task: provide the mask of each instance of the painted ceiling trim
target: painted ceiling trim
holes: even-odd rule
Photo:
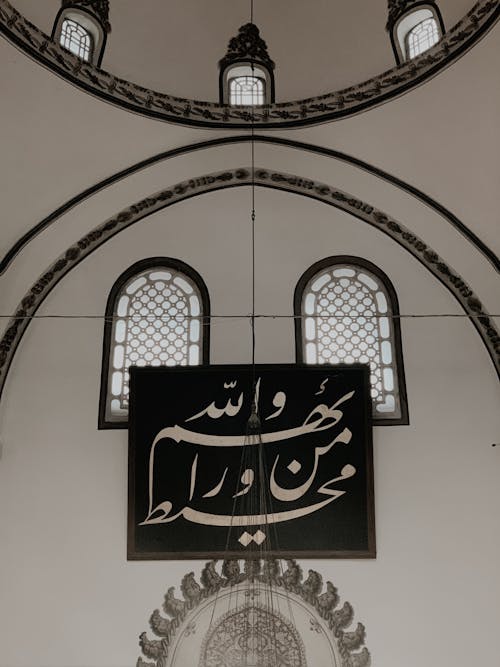
[[[133,174],[160,162],[193,152],[223,145],[252,142],[252,135],[236,135],[187,145],[159,153],[122,170],[84,190],[64,203],[35,225],[15,242],[0,261],[0,275],[6,271],[19,253],[36,237],[70,210],[95,194]],[[281,146],[309,152],[341,161],[353,165],[390,183],[411,195],[438,213],[461,234],[500,272],[500,258],[469,228],[456,216],[443,205],[422,191],[391,174],[360,159],[336,150],[311,144],[278,137],[262,135],[253,135],[253,141],[260,143]]]
[[[474,292],[461,276],[453,269],[429,246],[409,229],[383,212],[349,194],[326,184],[298,176],[261,168],[255,168],[253,174],[251,168],[236,168],[191,178],[152,195],[126,208],[96,227],[71,246],[52,263],[30,288],[18,306],[0,341],[0,398],[3,391],[10,367],[21,340],[38,309],[60,280],[92,253],[117,234],[143,219],[174,204],[202,194],[235,187],[256,185],[305,196],[335,207],[378,229],[391,238],[406,250],[434,275],[451,293],[470,317],[484,344],[500,378],[500,335],[493,321]]]
[[[262,106],[252,110],[252,107],[233,107],[216,103],[186,99],[145,88],[135,83],[124,80],[81,60],[52,41],[50,37],[26,19],[6,0],[0,0],[0,33],[29,56],[79,88],[117,106],[142,115],[173,123],[208,128],[234,127],[242,128],[254,125],[276,128],[306,126],[348,117],[392,99],[423,83],[459,58],[484,36],[500,17],[500,0],[479,0],[463,19],[444,35],[438,44],[418,57],[357,85],[311,98]]]

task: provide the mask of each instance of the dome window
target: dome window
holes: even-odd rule
[[[85,61],[89,61],[93,52],[93,42],[92,35],[81,25],[77,22],[71,19],[65,18],[62,24],[60,42],[62,46]]]
[[[274,103],[274,62],[270,59],[265,41],[260,37],[259,29],[251,22],[241,27],[237,36],[230,40],[226,56],[219,62],[220,70],[220,76],[219,83],[221,104],[237,106],[256,106]]]
[[[389,19],[387,27],[391,35],[391,39],[396,59],[398,64],[415,58],[424,53],[438,43],[444,33],[444,24],[439,10],[435,2],[417,2],[410,0],[390,0]]]
[[[249,66],[236,66],[228,71],[227,77],[229,94],[228,101],[230,105],[243,105],[254,106],[266,104],[266,80],[265,75],[260,69]]]
[[[100,66],[108,33],[111,28],[109,22],[109,0],[62,0],[62,5],[55,20],[51,38],[64,48],[83,60],[97,66]]]
[[[405,42],[407,59],[412,59],[426,51],[437,43],[440,39],[438,27],[436,20],[433,17],[425,19],[419,23],[406,35]]]

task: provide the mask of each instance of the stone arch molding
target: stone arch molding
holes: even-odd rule
[[[351,116],[402,94],[431,78],[455,61],[481,39],[500,17],[500,0],[479,0],[460,22],[444,35],[438,44],[419,56],[360,84],[312,98],[267,105],[255,110],[250,107],[233,107],[217,103],[186,99],[155,91],[122,79],[82,61],[53,42],[51,38],[26,19],[6,0],[0,0],[0,32],[10,41],[32,58],[79,88],[107,102],[142,115],[174,123],[208,128],[227,127],[248,127],[252,125],[271,127],[294,127],[310,125]]]
[[[255,185],[284,191],[308,197],[337,208],[374,227],[394,240],[429,270],[453,295],[470,318],[481,337],[500,377],[500,334],[495,324],[472,289],[462,277],[453,269],[424,241],[401,223],[382,211],[350,194],[323,183],[276,171],[259,168],[252,169],[243,167],[213,173],[183,181],[171,187],[156,193],[124,209],[92,230],[71,246],[47,269],[30,288],[18,306],[0,341],[0,398],[3,391],[10,366],[23,335],[40,306],[62,278],[100,246],[131,225],[167,207],[195,196],[219,190],[237,187]]]
[[[183,577],[180,587],[182,599],[175,597],[175,587],[170,587],[165,594],[161,610],[155,609],[148,620],[153,639],[145,631],[138,637],[142,654],[135,667],[184,667],[188,664],[197,667],[243,667],[250,664],[260,667],[272,663],[265,660],[267,655],[279,655],[278,663],[292,667],[314,667],[327,664],[337,667],[370,667],[372,658],[365,644],[366,631],[362,623],[353,624],[354,610],[349,601],[341,604],[337,588],[328,580],[323,591],[323,576],[310,568],[305,578],[301,567],[295,560],[279,561],[275,559],[256,559],[241,562],[237,560],[209,561],[202,570],[199,583],[191,571]],[[273,638],[264,636],[271,628]],[[259,648],[252,654],[257,639]]]
[[[444,221],[468,240],[488,261],[500,273],[500,260],[490,248],[461,220],[441,203],[407,182],[361,159],[337,150],[300,141],[269,135],[254,134],[227,136],[184,145],[153,155],[109,176],[77,194],[59,206],[17,239],[0,260],[0,275],[7,271],[19,253],[26,247],[40,234],[49,228],[72,209],[91,197],[135,174],[156,165],[182,156],[217,147],[230,146],[252,142],[270,146],[288,148],[337,161],[352,166],[394,186],[427,206],[442,217]]]

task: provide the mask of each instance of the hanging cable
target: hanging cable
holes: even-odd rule
[[[140,317],[149,321],[166,321],[174,319],[184,320],[200,320],[207,323],[213,320],[228,320],[286,319],[296,320],[311,319],[316,319],[324,321],[344,319],[380,319],[384,318],[396,320],[413,319],[467,319],[472,320],[488,318],[500,318],[500,313],[467,314],[463,313],[417,313],[395,314],[381,314],[377,313],[356,315],[352,312],[348,315],[333,314],[328,316],[322,315],[290,315],[275,313],[260,314],[256,313],[238,314],[234,313],[223,315],[199,315],[193,316],[181,314],[171,315],[164,315],[148,314]],[[0,319],[19,320],[102,320],[108,322],[113,322],[117,320],[136,320],[137,315],[124,316],[112,315],[69,314],[25,315],[11,314],[0,314]]]

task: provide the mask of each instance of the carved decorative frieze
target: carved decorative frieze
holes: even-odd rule
[[[239,28],[238,35],[229,41],[227,53],[218,63],[222,69],[235,62],[246,61],[260,62],[270,69],[274,69],[275,64],[271,59],[268,52],[266,43],[260,35],[260,31],[256,25],[252,23],[247,23]]]
[[[204,127],[247,127],[251,124],[274,127],[310,125],[353,115],[395,97],[420,84],[454,61],[475,44],[500,17],[500,0],[480,0],[466,16],[433,47],[419,56],[360,84],[312,98],[268,105],[256,108],[224,105],[181,98],[152,90],[114,76],[81,60],[52,41],[48,36],[27,20],[6,0],[0,0],[0,32],[30,56],[76,85],[102,99],[140,114],[171,122]]]
[[[164,609],[169,618],[162,616],[157,608],[150,617],[150,627],[158,639],[149,638],[145,631],[139,636],[139,644],[144,657],[152,662],[147,662],[140,656],[135,667],[164,667],[168,662],[169,652],[183,623],[182,635],[198,632],[195,622],[189,623],[190,614],[206,601],[216,602],[220,591],[244,586],[248,600],[246,605],[229,611],[216,621],[206,635],[202,645],[199,667],[214,667],[225,663],[229,653],[235,664],[239,664],[238,653],[242,647],[252,643],[245,634],[251,634],[256,627],[273,628],[273,633],[279,640],[272,648],[273,656],[278,650],[280,657],[277,663],[302,667],[306,665],[304,646],[298,632],[283,614],[259,601],[259,585],[268,586],[268,572],[282,572],[278,561],[245,561],[243,574],[238,561],[225,560],[220,567],[217,561],[207,562],[198,583],[191,572],[182,579],[181,589],[184,599],[175,610],[170,605]],[[310,608],[310,630],[319,633],[322,627],[326,626],[341,658],[340,667],[369,667],[371,659],[368,649],[364,647],[366,631],[362,622],[349,631],[354,617],[352,605],[348,602],[339,607],[339,598],[334,585],[328,580],[324,594],[321,574],[311,569],[308,577],[304,582],[301,568],[295,560],[288,560],[284,571],[274,579],[272,586],[273,596],[281,594],[290,601],[289,595],[295,596]],[[197,591],[195,598],[184,588],[187,578]],[[259,644],[259,652],[264,654],[266,650],[264,635]],[[173,596],[174,589],[170,588],[165,598]]]
[[[42,275],[32,286],[19,304],[0,341],[0,397],[3,390],[10,365],[20,341],[31,320],[44,300],[60,280],[80,262],[117,233],[153,213],[190,197],[219,189],[255,183],[260,186],[275,188],[304,195],[336,207],[375,227],[393,239],[415,257],[444,284],[459,302],[479,333],[491,357],[498,374],[500,375],[500,335],[495,323],[465,280],[453,269],[424,241],[401,223],[368,203],[326,184],[284,173],[258,168],[254,169],[254,179],[250,168],[238,168],[194,178],[152,195],[123,210],[97,227],[67,249]],[[302,573],[291,569],[284,584],[293,586],[293,579],[301,579]],[[235,571],[231,575],[236,578],[246,575]],[[266,576],[274,576],[269,571]]]
[[[92,13],[99,21],[108,34],[111,30],[111,26],[109,20],[109,0],[62,0],[62,8],[74,7],[76,8],[80,7]]]

